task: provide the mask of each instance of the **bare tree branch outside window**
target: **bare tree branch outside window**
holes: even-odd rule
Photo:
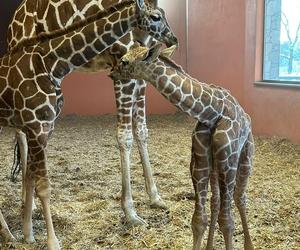
[[[288,38],[288,55],[282,54],[280,55],[282,56],[288,60],[288,74],[291,74],[293,71],[294,51],[295,52],[297,42],[298,42],[300,27],[300,22],[298,23],[296,32],[294,40],[291,36],[290,26],[289,21],[287,16],[283,11],[282,13],[282,17],[281,21],[285,30],[286,34]]]
[[[289,81],[300,82],[300,4],[300,0],[265,0],[265,13],[264,46],[263,80],[282,81]]]

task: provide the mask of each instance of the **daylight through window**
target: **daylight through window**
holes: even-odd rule
[[[263,79],[266,80],[288,82],[300,82],[300,4],[300,0],[265,0],[264,47]]]

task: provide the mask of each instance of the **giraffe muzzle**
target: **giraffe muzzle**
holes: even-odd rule
[[[165,43],[167,47],[171,47],[171,46],[175,45],[177,49],[179,46],[179,42],[176,36],[172,35],[174,34],[170,32],[166,35]]]

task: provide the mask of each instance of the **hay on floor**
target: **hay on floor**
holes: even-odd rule
[[[118,147],[116,140],[116,120],[114,116],[85,117],[68,116],[58,122],[48,149],[48,161],[53,189],[52,196],[52,211],[55,229],[64,249],[192,249],[192,235],[190,223],[194,205],[193,192],[189,169],[191,137],[194,121],[182,115],[172,116],[148,116],[149,140],[149,152],[159,192],[168,205],[168,210],[153,210],[149,208],[149,202],[145,190],[142,169],[136,146],[134,146],[132,161],[132,183],[136,210],[140,216],[148,222],[148,226],[128,229],[122,224],[123,218],[120,206],[120,197],[121,179]],[[248,191],[249,203],[248,214],[250,229],[255,249],[300,249],[300,145],[295,145],[283,139],[268,139],[256,138],[256,153],[253,174],[250,179]],[[0,165],[1,169],[0,180],[0,205],[12,232],[19,241],[12,246],[4,245],[0,249],[46,249],[46,230],[39,203],[38,208],[34,215],[34,229],[37,242],[31,245],[22,243],[21,216],[20,182],[11,183],[8,178],[13,155],[13,131],[7,128],[0,134]],[[235,223],[236,227],[234,241],[236,249],[243,249],[243,238],[240,220],[236,209],[234,209]],[[224,249],[222,235],[217,231],[215,238],[215,249]]]

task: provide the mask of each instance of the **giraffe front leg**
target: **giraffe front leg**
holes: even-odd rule
[[[213,170],[210,177],[211,193],[212,192],[210,208],[211,212],[211,218],[209,228],[209,232],[207,242],[206,250],[213,250],[213,244],[214,234],[218,217],[218,216],[220,209],[220,195],[218,179],[218,175],[216,169],[213,169]]]
[[[125,221],[126,225],[131,226],[141,225],[146,223],[143,219],[138,216],[134,208],[131,186],[130,163],[130,156],[132,145],[133,139],[132,135],[131,130],[125,130],[118,128],[118,142],[120,150],[121,158],[121,162],[122,184],[122,192],[121,203],[125,216]]]
[[[235,183],[236,172],[237,168],[238,160],[238,153],[234,144],[228,143],[229,146],[221,148],[221,146],[216,148],[215,152],[219,152],[215,155],[214,153],[214,166],[218,171],[218,177],[220,189],[220,210],[218,218],[219,228],[223,235],[225,242],[226,250],[233,250],[233,241],[234,227],[235,229],[231,206],[232,202]]]
[[[220,205],[220,211],[218,220],[220,231],[222,232],[225,242],[226,250],[233,250],[233,240],[234,226],[234,222],[231,209],[232,197],[233,195],[234,185],[233,181],[227,182],[225,174],[221,173],[221,175],[219,178],[220,182],[220,196],[221,200]],[[226,175],[231,175],[230,173],[226,173]]]
[[[135,97],[135,102],[133,106],[133,115],[134,133],[137,143],[140,156],[143,167],[143,171],[145,180],[146,191],[149,196],[150,200],[150,208],[158,208],[167,209],[166,205],[159,195],[153,176],[152,170],[149,158],[147,140],[148,142],[148,131],[146,123],[145,102],[146,81],[138,81],[138,84],[136,84]]]
[[[196,170],[201,166],[196,162],[198,161],[195,156],[195,154],[193,154],[190,167],[191,167],[191,171],[193,184],[195,192],[195,206],[194,213],[192,219],[193,242],[193,250],[200,250],[203,237],[206,230],[208,224],[207,215],[205,209],[205,203],[207,195],[208,183],[209,178],[208,176],[209,172],[207,169],[201,170]]]
[[[131,226],[147,224],[144,220],[138,216],[134,208],[132,194],[130,178],[130,159],[132,146],[133,142],[132,127],[132,107],[133,101],[132,99],[135,82],[129,81],[125,82],[117,81],[114,84],[115,90],[118,113],[117,139],[120,151],[121,164],[122,182],[122,190],[121,205],[125,215],[125,221],[126,225]]]
[[[16,240],[15,239],[13,235],[11,233],[6,222],[2,213],[0,209],[0,236],[1,234],[3,238],[4,236],[4,240],[8,242],[12,242]],[[1,127],[0,130],[1,132]]]
[[[192,157],[190,166],[191,176],[195,193],[195,208],[194,213],[192,219],[193,243],[193,250],[200,250],[203,237],[208,224],[207,215],[205,209],[205,204],[207,197],[208,185],[211,168],[211,134],[210,130],[203,125],[198,123],[193,133],[192,140]]]

